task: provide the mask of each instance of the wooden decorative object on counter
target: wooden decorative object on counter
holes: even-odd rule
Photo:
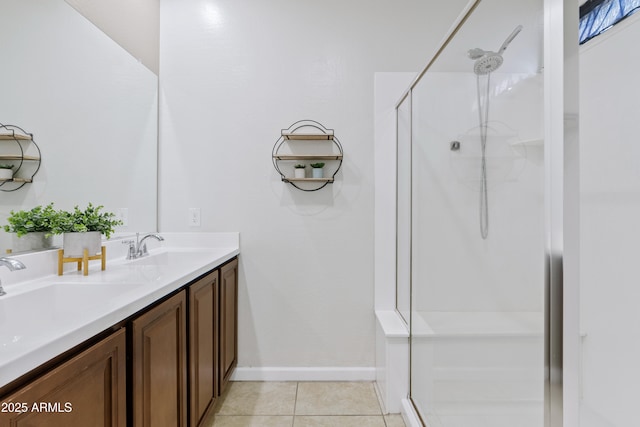
[[[63,275],[63,267],[64,263],[73,262],[77,262],[77,271],[83,271],[83,275],[86,276],[88,275],[88,264],[89,260],[101,260],[101,270],[106,270],[106,247],[103,245],[100,253],[93,256],[88,256],[88,250],[84,249],[83,257],[64,257],[64,250],[59,248],[58,253],[58,274],[59,276]]]

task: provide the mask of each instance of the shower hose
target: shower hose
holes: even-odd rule
[[[489,113],[490,87],[490,81],[491,73],[486,73],[486,91],[483,104],[481,93],[481,84],[480,75],[476,74],[478,110],[480,133],[481,155],[480,197],[479,212],[480,232],[483,239],[488,238],[489,226],[488,197],[487,180],[486,150]]]

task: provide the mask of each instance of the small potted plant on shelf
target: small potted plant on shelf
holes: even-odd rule
[[[13,179],[13,171],[14,165],[10,164],[0,164],[0,180],[9,180]]]
[[[294,167],[294,177],[297,178],[305,178],[305,171],[306,165],[302,164],[296,164]]]
[[[53,207],[53,202],[45,206],[38,205],[30,210],[10,211],[10,215],[7,219],[8,224],[3,227],[5,231],[12,234],[12,252],[19,252],[40,249],[50,248],[52,245],[52,239],[51,224],[57,214]]]
[[[75,206],[73,212],[63,211],[58,211],[52,224],[52,234],[63,234],[63,248],[65,257],[82,257],[84,249],[88,249],[89,256],[93,256],[101,252],[101,236],[104,235],[108,239],[114,231],[116,226],[122,225],[122,221],[115,219],[115,214],[110,212],[100,212],[103,206],[94,206],[90,202],[86,208],[82,210]]]
[[[315,178],[323,178],[323,168],[325,164],[326,163],[320,162],[316,163],[311,163],[310,165],[312,168],[312,177]]]

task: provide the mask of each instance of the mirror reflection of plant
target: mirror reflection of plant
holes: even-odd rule
[[[306,165],[302,164],[297,164],[293,167],[297,169],[302,169],[306,168]]]
[[[82,210],[75,206],[73,212],[65,211],[58,211],[52,224],[52,234],[58,234],[76,232],[84,232],[97,231],[109,238],[114,231],[116,226],[124,224],[120,220],[116,219],[115,214],[110,212],[100,212],[104,205],[94,206],[90,202],[86,208]]]
[[[325,164],[324,162],[320,162],[316,163],[312,163],[309,165],[313,168],[322,168],[326,165]]]
[[[3,227],[6,232],[16,233],[19,238],[31,232],[46,232],[50,234],[52,225],[57,213],[53,207],[53,202],[45,206],[36,206],[30,210],[10,211],[10,215],[7,219],[8,224]]]
[[[9,164],[0,164],[0,169],[10,169],[14,168],[15,165]]]

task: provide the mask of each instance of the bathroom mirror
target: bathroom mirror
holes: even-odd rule
[[[4,66],[0,68],[0,124],[18,126],[31,134],[41,151],[41,166],[33,182],[16,191],[0,193],[0,225],[4,225],[11,210],[30,209],[35,206],[54,202],[57,209],[71,209],[76,205],[83,207],[91,202],[126,219],[127,224],[118,228],[118,232],[152,231],[157,229],[157,173],[158,77],[63,0],[0,0],[3,22],[0,28],[0,44]],[[0,234],[0,252],[12,248],[10,235],[2,230]]]

